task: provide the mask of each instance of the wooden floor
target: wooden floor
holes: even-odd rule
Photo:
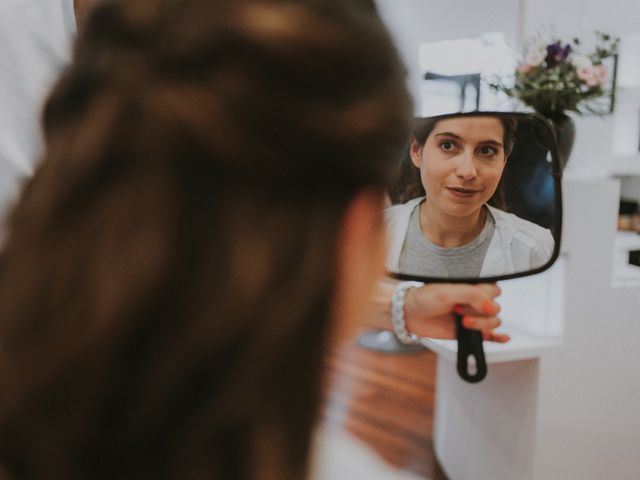
[[[434,480],[446,479],[435,458],[432,446],[432,429],[436,367],[436,355],[428,351],[411,354],[388,354],[367,350],[350,341],[326,358],[326,366],[332,379],[325,395],[323,422],[331,426],[341,426],[369,445],[391,464]]]

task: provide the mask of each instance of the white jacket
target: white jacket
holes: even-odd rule
[[[550,231],[532,222],[523,219],[517,216],[487,205],[495,221],[495,231],[491,241],[481,269],[480,276],[485,277],[523,272],[543,266],[550,259],[553,252],[555,243]],[[423,201],[425,197],[417,197],[403,204],[393,206],[385,210],[388,231],[390,238],[390,246],[386,266],[389,271],[399,273],[399,261],[409,225],[410,214],[416,206]]]

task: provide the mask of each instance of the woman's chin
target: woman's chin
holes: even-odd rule
[[[483,205],[484,204],[477,204],[471,205],[467,204],[463,205],[457,204],[449,205],[443,210],[448,216],[462,219],[463,218],[472,217],[478,214]]]

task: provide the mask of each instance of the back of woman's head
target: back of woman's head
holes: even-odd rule
[[[383,188],[391,162],[407,133],[409,102],[398,57],[370,2],[351,0],[308,1],[298,0],[105,0],[96,7],[81,30],[73,61],[53,91],[44,111],[46,154],[10,217],[0,265],[0,460],[17,478],[301,478],[305,469],[310,425],[316,412],[321,354],[324,348],[335,270],[333,255],[341,216],[351,197],[365,187]]]

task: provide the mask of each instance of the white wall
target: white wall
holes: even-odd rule
[[[0,214],[2,214],[18,193],[18,184],[31,173],[41,150],[40,109],[49,88],[70,56],[70,43],[75,34],[75,19],[72,0],[60,0],[14,1],[0,0],[0,117]]]
[[[558,34],[564,37],[578,35],[582,38],[591,35],[596,29],[618,35],[622,35],[640,31],[640,9],[637,0],[525,0],[524,17],[524,29],[525,35],[533,33],[542,25],[555,25]]]

